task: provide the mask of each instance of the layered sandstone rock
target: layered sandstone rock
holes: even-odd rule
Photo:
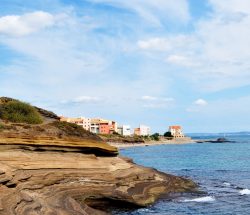
[[[105,214],[109,212],[110,204],[117,207],[130,205],[141,206],[146,206],[155,202],[161,195],[173,192],[177,192],[196,191],[196,186],[192,181],[159,172],[156,170],[136,165],[130,159],[119,157],[117,148],[111,146],[106,143],[97,136],[73,124],[59,122],[57,117],[54,113],[38,108],[37,109],[43,118],[43,123],[36,125],[9,122],[0,118],[0,215],[86,215]],[[14,100],[8,98],[0,98],[0,105]]]
[[[119,202],[129,203],[140,206],[145,206],[154,202],[161,194],[172,192],[178,192],[193,191],[196,187],[194,183],[188,180],[158,172],[158,171],[136,165],[129,160],[118,156],[114,157],[95,156],[94,154],[85,154],[77,152],[41,151],[34,151],[34,149],[23,149],[22,146],[12,145],[0,145],[0,214],[7,215],[17,214],[30,215],[50,215],[95,214],[105,214],[105,212],[96,209],[102,207],[101,202],[112,202],[116,204]]]

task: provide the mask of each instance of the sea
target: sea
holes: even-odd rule
[[[199,185],[199,189],[202,193],[190,193],[179,195],[173,195],[169,198],[160,200],[153,205],[146,208],[141,208],[125,210],[116,210],[111,214],[120,215],[210,215],[250,215],[250,135],[238,136],[231,136],[226,139],[236,142],[230,143],[203,143],[172,145],[157,145],[145,147],[136,147],[123,149],[120,151],[121,155],[133,158],[134,162],[141,165],[155,168],[161,171],[193,180]],[[216,136],[210,136],[201,138],[216,139]]]

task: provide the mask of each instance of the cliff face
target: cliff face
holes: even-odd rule
[[[116,206],[129,204],[139,206],[145,206],[152,203],[161,195],[171,192],[179,192],[194,191],[197,187],[192,181],[159,172],[156,170],[136,165],[130,159],[119,157],[117,149],[105,143],[98,137],[72,124],[61,124],[53,113],[40,109],[39,113],[44,117],[44,123],[37,125],[31,125],[20,123],[13,123],[0,119],[1,126],[0,131],[0,215],[7,215],[85,215],[106,214],[111,203]]]

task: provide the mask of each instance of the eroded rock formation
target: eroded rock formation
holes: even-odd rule
[[[66,123],[60,123],[55,114],[40,109],[39,112],[44,118],[44,123],[37,125],[30,125],[22,123],[16,123],[8,122],[0,119],[1,126],[0,131],[0,215],[85,215],[106,214],[110,212],[108,209],[110,202],[117,207],[127,205],[145,206],[152,203],[163,194],[174,192],[179,192],[194,191],[197,187],[192,181],[159,172],[156,170],[136,165],[130,159],[119,157],[117,149],[102,141],[99,137],[84,130],[78,126]],[[4,98],[1,102],[8,102],[10,98]]]
[[[158,172],[158,171],[133,164],[129,159],[118,157],[101,157],[90,154],[86,154],[75,152],[42,151],[42,152],[29,150],[11,146],[1,145],[0,150],[0,214],[7,215],[17,214],[30,215],[47,215],[53,214],[57,215],[88,214],[104,214],[106,213],[93,208],[100,207],[98,200],[111,200],[122,201],[125,203],[131,203],[140,206],[145,206],[154,202],[162,193],[193,191],[195,188],[195,184],[188,180]]]

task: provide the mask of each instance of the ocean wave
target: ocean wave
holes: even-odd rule
[[[250,195],[250,190],[248,189],[242,189],[244,190],[240,190],[239,193],[242,195]]]
[[[206,197],[202,197],[191,199],[186,199],[181,202],[210,202],[215,201],[215,198],[212,196],[204,196]]]
[[[223,186],[224,185],[228,187],[232,185],[231,184],[227,182],[223,182]]]

